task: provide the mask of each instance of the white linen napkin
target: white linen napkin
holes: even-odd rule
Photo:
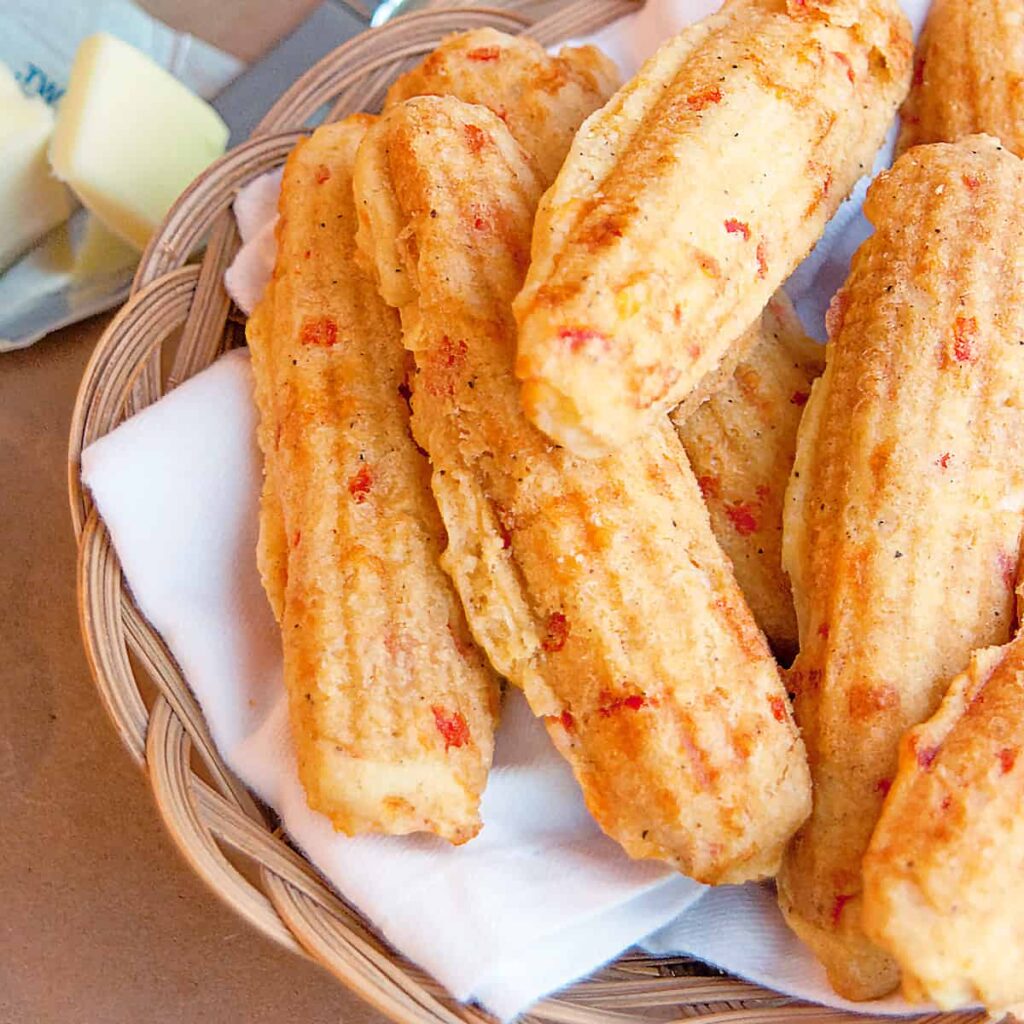
[[[349,839],[335,834],[326,820],[308,809],[298,782],[288,729],[277,630],[261,588],[254,558],[260,473],[248,355],[235,351],[86,450],[81,469],[113,538],[138,606],[168,643],[196,694],[221,754],[239,777],[277,811],[290,838],[397,949],[432,973],[459,999],[474,1001],[507,1019],[637,943],[655,953],[686,953],[787,994],[869,1013],[908,1013],[914,1009],[898,998],[853,1005],[832,994],[818,963],[782,923],[770,887],[753,885],[709,890],[651,863],[633,863],[599,831],[586,811],[573,778],[518,694],[509,694],[499,732],[495,763],[483,803],[484,829],[475,840],[457,850],[429,837]],[[824,309],[847,270],[849,255],[869,231],[861,212],[865,181],[830,223],[825,236],[787,285],[811,334],[824,337]],[[240,307],[250,311],[273,267],[275,203],[280,173],[260,178],[240,193],[235,208],[244,244],[225,280]],[[643,10],[600,32],[596,39],[631,73],[666,35],[718,6],[717,0],[651,0]],[[919,28],[926,0],[913,0],[907,7]],[[891,145],[880,155],[876,169],[891,161]]]

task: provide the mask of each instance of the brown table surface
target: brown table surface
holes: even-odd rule
[[[59,332],[23,352],[0,355],[0,807],[4,820],[0,849],[0,1024],[156,1024],[295,1022],[347,1022],[377,1024],[382,1020],[325,972],[270,943],[224,906],[191,872],[163,830],[144,779],[121,746],[96,697],[80,645],[74,587],[75,553],[67,500],[65,458],[71,408],[82,371],[107,318],[101,317]],[[278,4],[252,0],[145,0],[144,5],[162,18],[248,60],[256,56],[314,6],[309,0]]]

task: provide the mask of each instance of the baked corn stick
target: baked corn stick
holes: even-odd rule
[[[478,805],[491,760],[498,691],[495,676],[473,645],[455,593],[440,566],[443,528],[429,489],[429,466],[410,436],[404,363],[398,320],[354,262],[356,219],[350,184],[356,149],[371,119],[361,115],[320,129],[296,147],[287,163],[282,186],[274,277],[248,328],[261,419],[260,438],[288,544],[282,623],[285,676],[300,776],[310,805],[345,833],[431,831],[457,844],[471,838],[480,828]]]
[[[951,142],[971,133],[985,132],[998,138],[1013,152],[1024,157],[1024,24],[1019,0],[934,0],[918,44],[911,90],[901,111],[900,153],[916,144],[947,141]]]
[[[914,1001],[932,1001],[945,1010],[981,1002],[997,1017],[1024,998],[1024,646],[1024,634],[1008,645],[976,652],[966,671],[955,679],[935,716],[907,733],[900,745],[898,770],[864,861],[864,924],[869,936],[893,954],[902,969],[904,995]]]
[[[620,82],[615,64],[594,46],[564,47],[558,56],[551,56],[534,40],[485,28],[450,36],[419,65],[398,78],[387,94],[385,109],[414,95],[453,95],[468,102],[485,105],[503,119],[514,137],[534,160],[537,171],[546,183],[554,178],[582,121],[609,98]],[[279,497],[268,465],[261,497],[258,562],[265,589],[277,620],[281,622],[287,573],[287,545]]]
[[[779,656],[788,664],[798,646],[797,626],[790,584],[781,563],[783,499],[795,455],[797,430],[813,382],[824,370],[824,348],[806,337],[788,297],[780,290],[749,332],[750,354],[742,359],[729,382],[688,417],[680,406],[671,416],[705,498],[716,538],[732,562],[738,582],[757,621]]]
[[[831,310],[826,373],[815,385],[799,430],[796,462],[785,501],[783,563],[792,580],[801,647],[788,679],[811,763],[815,810],[787,853],[778,881],[781,906],[791,926],[816,950],[839,994],[856,999],[877,997],[898,983],[896,963],[866,938],[861,926],[861,860],[896,768],[899,737],[934,712],[951,677],[965,668],[972,650],[1008,641],[1013,618],[1013,592],[1024,505],[1024,166],[991,138],[974,136],[955,144],[914,148],[871,186],[864,209],[876,232],[861,246]]]
[[[431,456],[433,488],[450,538],[443,560],[463,601],[472,631],[498,670],[521,688],[573,769],[596,821],[633,857],[661,859],[706,882],[740,881],[773,873],[787,839],[807,814],[810,796],[804,752],[773,660],[716,542],[686,456],[666,417],[628,452],[589,462],[550,444],[523,416],[513,373],[515,326],[510,305],[524,274],[532,218],[541,187],[526,155],[492,112],[451,99],[427,97],[393,108],[368,135],[359,153],[355,178],[362,250],[375,268],[384,296],[401,310],[405,344],[416,356],[412,430]]]
[[[665,44],[609,103],[585,122],[559,175],[541,203],[534,228],[531,266],[514,310],[519,324],[517,373],[523,382],[523,401],[529,418],[557,442],[587,457],[602,454],[637,436],[696,389],[758,316],[771,296],[819,237],[829,217],[870,165],[911,77],[909,27],[895,0],[732,0],[720,11]]]
[[[452,96],[488,107],[504,121],[512,135],[534,161],[536,169],[545,185],[553,181],[583,120],[608,100],[620,84],[618,72],[613,62],[594,46],[564,47],[557,56],[551,55],[536,41],[524,36],[512,36],[487,27],[447,37],[422,63],[397,79],[388,92],[384,110],[413,96],[427,95]]]

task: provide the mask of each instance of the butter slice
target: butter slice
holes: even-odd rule
[[[106,33],[98,33],[83,40],[75,56],[66,93],[62,99],[50,147],[50,159],[55,173],[70,186],[82,202],[111,232],[141,250],[176,199],[198,173],[224,152],[230,130],[216,112],[144,53]]]
[[[50,230],[68,218],[73,208],[73,201],[67,189],[51,175],[46,153],[54,122],[53,112],[41,98],[25,96],[8,68],[0,62],[0,271]]]

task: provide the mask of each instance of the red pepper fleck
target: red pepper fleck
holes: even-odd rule
[[[304,259],[308,260],[309,259],[311,258],[311,253],[312,255],[311,249],[307,249],[304,253]]]
[[[466,56],[470,60],[481,62],[497,61],[500,57],[501,51],[498,46],[488,46],[486,47],[480,47],[467,52]]]
[[[784,722],[786,719],[786,708],[782,697],[773,694],[769,699],[769,701],[773,717],[779,722]]]
[[[476,231],[481,231],[490,230],[490,223],[485,218],[478,216],[474,220],[473,225]]]
[[[749,240],[751,231],[748,224],[739,220],[730,218],[724,222],[725,229],[729,233],[739,233],[743,235],[744,240]]]
[[[682,308],[680,304],[676,303],[673,309],[673,320],[676,325],[680,325],[682,321]]]
[[[957,361],[973,363],[977,361],[979,354],[977,350],[977,334],[978,330],[976,318],[972,317],[957,317],[954,323],[954,356]]]
[[[936,746],[917,748],[915,753],[917,762],[923,769],[928,770],[935,760],[939,752],[939,748]]]
[[[935,460],[935,464],[944,470],[947,469],[952,458],[952,454],[948,452],[944,452],[940,457]]]
[[[752,507],[740,503],[726,507],[726,514],[736,531],[742,536],[748,536],[758,530],[759,526]]]
[[[975,190],[980,187],[981,181],[977,176],[964,174],[962,177],[963,184],[970,190]]]
[[[701,475],[697,481],[704,499],[717,498],[719,494],[720,483],[719,478],[709,475]]]
[[[892,780],[888,778],[882,778],[877,781],[875,788],[883,797],[883,798],[887,796],[891,788]]]
[[[855,894],[837,894],[832,908],[831,917],[833,926],[838,926],[842,913],[846,904],[853,898]]]
[[[464,133],[471,153],[475,154],[479,154],[482,150],[491,140],[490,135],[478,126],[473,124],[468,124],[464,126]]]
[[[852,63],[846,54],[839,51],[833,51],[833,56],[845,67],[847,76],[851,83],[855,83],[856,79]]]
[[[915,62],[912,79],[913,85],[918,86],[922,85],[924,80],[925,60],[924,58],[920,58]]]
[[[440,705],[432,705],[431,710],[435,720],[436,727],[444,739],[446,752],[451,747],[461,747],[470,741],[470,732],[464,716],[458,711],[450,712]]]
[[[945,794],[940,804],[940,810],[945,811],[949,810],[952,805],[952,798],[951,794]]]
[[[762,241],[757,244],[756,256],[758,267],[758,278],[763,279],[767,276],[768,268],[766,249],[765,243]]]
[[[542,648],[547,652],[552,653],[561,651],[564,647],[569,635],[569,623],[565,615],[560,612],[555,612],[548,616],[546,627],[546,633],[542,641]]]
[[[712,86],[701,91],[690,95],[685,101],[688,108],[694,111],[700,111],[705,109],[709,106],[721,102],[722,96],[720,89],[716,86]]]
[[[571,731],[574,727],[574,717],[568,709],[562,711],[559,717],[560,723],[566,731]]]
[[[818,628],[817,632],[819,636],[826,639],[829,635],[830,628],[828,623],[822,623]]]
[[[446,395],[452,398],[455,390],[455,371],[462,365],[468,353],[468,347],[465,341],[460,339],[454,342],[445,334],[434,349],[429,352],[427,358],[427,373],[425,377],[425,385],[429,393],[436,396]]]
[[[599,716],[607,718],[625,707],[636,712],[648,704],[646,697],[640,694],[634,694],[623,697],[612,698],[608,693],[602,693],[602,698],[604,702],[598,709]]]
[[[593,342],[598,342],[607,350],[609,346],[609,340],[606,335],[594,329],[585,327],[563,327],[558,332],[558,338],[568,343],[569,350],[574,352]]]
[[[1004,748],[999,751],[998,756],[1002,773],[1005,774],[1011,771],[1014,767],[1017,756],[1017,750],[1009,748]]]
[[[330,168],[324,164],[319,164],[314,173],[314,179],[317,184],[322,184],[328,181],[331,176]]]
[[[821,189],[822,198],[826,198],[830,193],[833,183],[833,174],[831,170],[827,172],[822,184]]]
[[[303,321],[300,331],[300,342],[304,345],[330,347],[336,344],[338,340],[338,333],[336,321],[328,317],[319,317],[315,318],[307,318]]]
[[[809,392],[798,390],[793,392],[790,398],[790,403],[799,407],[803,407],[807,402],[809,398]]]
[[[298,546],[300,542],[301,538],[301,530],[296,530],[293,534],[291,542],[291,545],[293,548]]]
[[[365,502],[372,488],[373,482],[373,476],[368,466],[364,465],[348,480],[348,489],[353,499],[357,504],[361,504]]]

